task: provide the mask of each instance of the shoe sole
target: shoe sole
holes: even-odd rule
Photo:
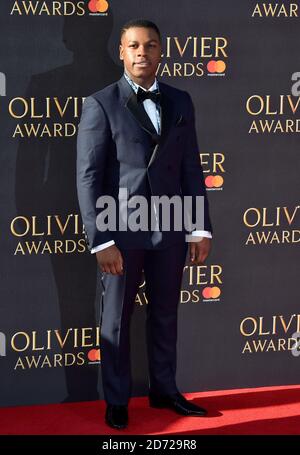
[[[186,412],[181,412],[181,411],[171,406],[166,404],[162,404],[154,402],[151,400],[149,403],[150,407],[154,408],[163,409],[163,408],[170,409],[178,413],[178,414],[188,416],[203,417],[207,415],[207,412],[199,413],[193,413],[193,411],[185,413]]]
[[[105,420],[106,424],[112,428],[117,429],[124,429],[129,425],[127,424],[117,426],[113,425],[107,420]]]

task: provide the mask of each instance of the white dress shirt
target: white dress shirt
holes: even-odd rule
[[[159,132],[160,127],[159,122],[159,118],[156,103],[150,99],[146,99],[142,102],[145,109],[157,132]],[[212,238],[211,232],[207,231],[200,231],[194,230],[190,236],[185,236],[189,238],[189,241],[193,240],[194,241],[202,241],[203,237]],[[104,249],[114,244],[115,244],[114,239],[109,241],[92,248],[91,252],[92,254]],[[139,87],[144,90],[146,89],[140,86],[130,79],[128,75],[124,73],[125,78],[131,86],[136,93]],[[158,83],[156,77],[155,80],[151,87],[147,90],[152,91],[158,89]]]

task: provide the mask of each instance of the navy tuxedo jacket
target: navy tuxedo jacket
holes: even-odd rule
[[[110,240],[114,240],[117,246],[127,249],[140,248],[151,248],[160,249],[185,240],[185,236],[188,232],[184,228],[180,231],[173,230],[160,232],[146,231],[98,231],[95,219],[102,209],[96,207],[96,202],[99,196],[110,195],[115,199],[118,208],[119,188],[127,188],[129,200],[133,195],[141,195],[145,197],[166,195],[170,197],[174,195],[204,196],[204,223],[203,230],[212,231],[209,213],[209,208],[199,153],[195,127],[195,114],[193,103],[188,93],[158,81],[161,94],[161,135],[158,135],[142,103],[137,102],[136,95],[123,75],[118,81],[87,97],[84,102],[77,137],[77,187],[80,209],[85,229],[87,244],[90,249]],[[133,209],[128,209],[129,216]]]

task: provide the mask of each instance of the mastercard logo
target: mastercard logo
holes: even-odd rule
[[[221,60],[216,61],[214,60],[210,60],[207,65],[207,69],[209,73],[224,73],[226,66],[225,62]]]
[[[219,297],[221,293],[221,291],[219,287],[213,286],[215,287],[211,287],[207,286],[209,287],[205,287],[202,292],[202,296],[206,299],[210,298],[215,299]]]
[[[100,349],[93,349],[89,351],[87,356],[88,356],[89,361],[93,362],[100,361],[101,359],[100,353]]]
[[[206,187],[211,188],[218,188],[222,186],[224,182],[224,180],[222,176],[217,175],[215,176],[210,175],[205,178],[205,183]]]
[[[97,12],[103,13],[107,11],[109,6],[108,2],[105,0],[90,0],[88,4],[88,6],[89,10],[93,13],[99,13]]]

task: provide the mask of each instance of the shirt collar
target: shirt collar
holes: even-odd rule
[[[137,84],[129,77],[125,71],[124,72],[124,76],[127,81],[131,87],[132,87],[135,92],[136,94],[137,92],[139,87],[145,91],[146,91],[146,89]],[[152,85],[148,90],[149,91],[153,91],[157,89],[158,91],[158,82],[156,76],[154,82]]]

